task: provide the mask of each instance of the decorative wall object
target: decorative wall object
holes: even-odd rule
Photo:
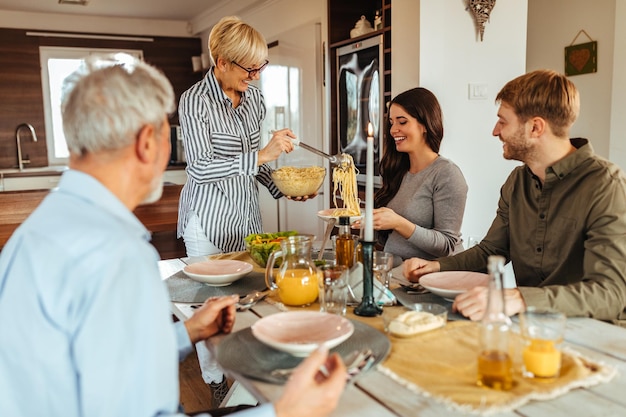
[[[485,27],[485,23],[489,21],[490,14],[493,9],[495,5],[496,0],[468,0],[468,5],[466,9],[470,11],[474,17],[476,24],[480,37],[481,43],[483,40]]]
[[[370,32],[374,31],[374,30],[370,22],[366,18],[363,14],[360,19],[356,22],[354,28],[350,32],[350,38],[353,38],[364,35]]]
[[[586,31],[581,29],[577,34],[570,46],[564,48],[565,66],[565,75],[570,76],[597,72],[597,41],[593,41]],[[590,42],[579,44],[573,44],[582,33],[589,38]]]

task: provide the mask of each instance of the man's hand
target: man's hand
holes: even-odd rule
[[[488,291],[487,287],[479,286],[457,296],[454,301],[452,306],[452,310],[458,312],[473,321],[481,320],[485,313],[487,306]],[[520,291],[516,288],[504,289],[506,315],[511,316],[526,310],[526,306]]]
[[[346,383],[347,377],[346,368],[338,354],[328,355],[328,350],[322,347],[313,352],[306,360],[301,363],[291,376],[285,387],[283,394],[274,404],[277,417],[322,417],[327,415],[335,409]],[[325,376],[319,370],[323,364],[327,370],[329,375]]]
[[[412,282],[419,282],[419,278],[426,274],[440,271],[440,263],[437,261],[429,261],[419,258],[411,258],[404,261],[402,268],[403,276]]]
[[[213,297],[208,299],[202,306],[195,310],[194,315],[184,322],[192,344],[206,339],[220,332],[229,333],[232,331],[235,321],[236,309],[235,305],[240,298],[236,295],[231,296]]]

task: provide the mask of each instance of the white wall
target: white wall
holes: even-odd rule
[[[597,154],[609,158],[611,121],[615,22],[620,22],[615,15],[616,0],[604,0],[591,2],[587,0],[528,0],[528,23],[527,70],[547,68],[564,73],[564,48],[570,45],[580,30],[584,29],[598,44],[598,52],[597,73],[578,75],[569,77],[579,90],[581,98],[581,109],[579,117],[571,132],[572,137],[584,137],[589,138]],[[590,42],[588,37],[581,33],[574,44]],[[617,0],[623,6],[624,0]],[[619,53],[624,54],[624,48]]]
[[[500,188],[510,172],[519,163],[503,160],[501,143],[491,133],[496,120],[495,96],[504,83],[525,72],[527,0],[497,2],[485,30],[483,43],[477,36],[473,18],[465,9],[463,1],[420,0],[420,35],[419,44],[412,47],[420,49],[419,60],[419,85],[429,89],[439,98],[444,114],[444,138],[440,153],[455,162],[461,169],[469,186],[467,204],[462,229],[463,236],[466,241],[470,236],[483,238],[495,215]],[[486,100],[468,100],[468,83],[486,84]],[[392,21],[393,40],[397,39],[396,29]],[[393,67],[393,73],[409,70]],[[394,44],[393,52],[404,50]],[[407,39],[405,47],[410,48],[411,40]]]
[[[623,169],[626,169],[626,117],[624,117],[624,111],[626,108],[626,52],[626,24],[626,0],[616,0],[615,16],[614,20],[615,24],[613,72],[612,97],[611,104],[611,130],[609,150],[609,158]]]

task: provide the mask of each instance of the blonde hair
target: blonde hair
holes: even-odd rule
[[[522,123],[533,117],[540,117],[546,120],[555,135],[561,137],[566,136],[570,127],[577,119],[580,108],[579,92],[573,83],[564,75],[552,70],[537,70],[518,77],[508,82],[500,91],[496,97],[496,102],[504,102],[511,106]]]
[[[208,46],[214,66],[220,57],[229,63],[233,61],[245,67],[250,68],[256,65],[262,64],[266,59],[268,55],[268,50],[266,41],[262,34],[236,16],[228,16],[221,19],[211,30],[209,37]]]

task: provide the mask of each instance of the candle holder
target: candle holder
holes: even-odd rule
[[[373,294],[373,253],[375,242],[373,241],[369,241],[361,240],[363,263],[363,297],[361,303],[354,309],[354,313],[360,316],[373,317],[382,314],[382,309],[375,301]]]

